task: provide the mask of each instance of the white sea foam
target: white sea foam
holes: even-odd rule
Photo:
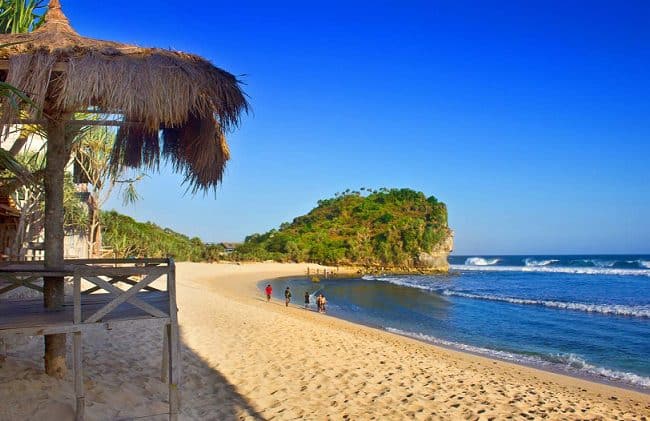
[[[450,265],[453,270],[478,271],[492,271],[515,272],[533,272],[556,273],[578,274],[599,275],[615,275],[619,276],[623,275],[638,276],[650,276],[650,271],[646,269],[630,269],[602,267],[579,267],[533,266],[488,266],[480,267],[468,265]]]
[[[402,277],[380,276],[369,275],[365,275],[361,279],[368,280],[387,282],[396,285],[419,289],[432,291],[436,291],[438,284],[431,282],[422,282],[425,278],[417,277],[419,278]]]
[[[638,262],[640,266],[650,269],[650,261],[640,260]]]
[[[569,372],[603,378],[610,381],[617,381],[629,384],[645,389],[650,388],[650,377],[645,377],[632,373],[614,370],[589,364],[581,358],[573,354],[562,354],[539,356],[522,355],[510,352],[479,347],[441,339],[436,337],[416,332],[409,332],[387,326],[385,330],[397,334],[410,337],[434,344],[461,350],[472,353],[517,363],[552,369],[558,369]]]
[[[531,266],[546,266],[555,263],[559,262],[559,260],[557,259],[540,260],[536,260],[531,258],[526,258],[524,261],[525,265],[530,267]]]
[[[500,261],[500,259],[496,258],[488,259],[480,257],[470,257],[472,258],[467,258],[465,262],[465,265],[481,266],[487,266],[494,265]]]
[[[650,306],[633,306],[609,304],[599,304],[581,303],[531,299],[508,297],[488,294],[484,295],[451,290],[443,290],[442,294],[449,296],[454,296],[466,298],[492,301],[505,302],[523,305],[534,305],[560,309],[612,315],[646,318],[650,318]]]
[[[435,292],[448,296],[452,296],[490,301],[504,302],[521,305],[534,305],[565,310],[579,311],[591,313],[642,318],[650,318],[650,305],[632,305],[584,303],[511,297],[489,294],[478,294],[448,289],[448,283],[445,281],[435,281],[431,279],[419,277],[404,277],[376,276],[366,275],[362,279],[387,282],[395,285]]]

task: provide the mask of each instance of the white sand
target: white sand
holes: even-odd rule
[[[650,395],[630,391],[444,349],[294,307],[286,308],[278,302],[267,303],[255,286],[259,280],[305,273],[307,265],[258,264],[178,264],[178,299],[183,351],[182,419],[202,420],[271,419],[502,419],[508,416],[542,419],[650,419]],[[167,387],[159,381],[162,334],[158,331],[99,330],[84,336],[84,349],[87,420],[135,419],[167,419],[156,415],[167,411]],[[74,399],[71,375],[59,382],[42,374],[42,338],[36,338],[16,347],[9,347],[7,359],[0,370],[0,420],[72,420]]]

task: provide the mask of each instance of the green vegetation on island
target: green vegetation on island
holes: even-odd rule
[[[420,265],[422,253],[448,252],[450,247],[445,248],[451,237],[451,232],[448,226],[446,205],[432,196],[427,198],[423,193],[408,189],[390,189],[383,188],[377,191],[363,188],[359,191],[347,191],[336,194],[334,198],[319,201],[318,206],[306,215],[295,218],[292,223],[286,223],[266,233],[250,235],[233,253],[232,258],[239,260],[264,260],[310,262],[332,265],[345,265],[409,269]]]

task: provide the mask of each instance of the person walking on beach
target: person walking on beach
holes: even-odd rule
[[[321,307],[320,311],[321,313],[325,313],[326,311],[326,306],[327,302],[326,298],[322,293],[321,295]]]
[[[285,290],[285,306],[289,307],[288,306],[291,299],[291,292],[289,287],[287,286]]]
[[[304,296],[304,300],[305,308],[309,308],[308,307],[310,303],[310,296],[308,291],[306,291]]]
[[[267,302],[270,302],[271,297],[272,293],[272,286],[269,284],[268,284],[265,289],[266,296],[267,300]]]

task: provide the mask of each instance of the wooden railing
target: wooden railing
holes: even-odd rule
[[[82,332],[88,329],[126,324],[155,322],[163,326],[162,381],[169,383],[169,415],[171,420],[177,419],[179,408],[180,350],[177,314],[175,274],[175,262],[171,259],[82,259],[66,260],[63,270],[48,270],[39,262],[4,262],[0,267],[0,296],[22,286],[43,293],[43,288],[36,282],[47,276],[71,277],[73,281],[72,303],[68,300],[61,312],[46,312],[39,301],[34,299],[0,302],[0,336],[11,334],[40,335],[56,333],[73,333],[73,345],[74,383],[76,398],[76,419],[83,420],[85,404],[82,370]],[[164,281],[153,284],[164,277]],[[119,288],[121,283],[126,289]]]

